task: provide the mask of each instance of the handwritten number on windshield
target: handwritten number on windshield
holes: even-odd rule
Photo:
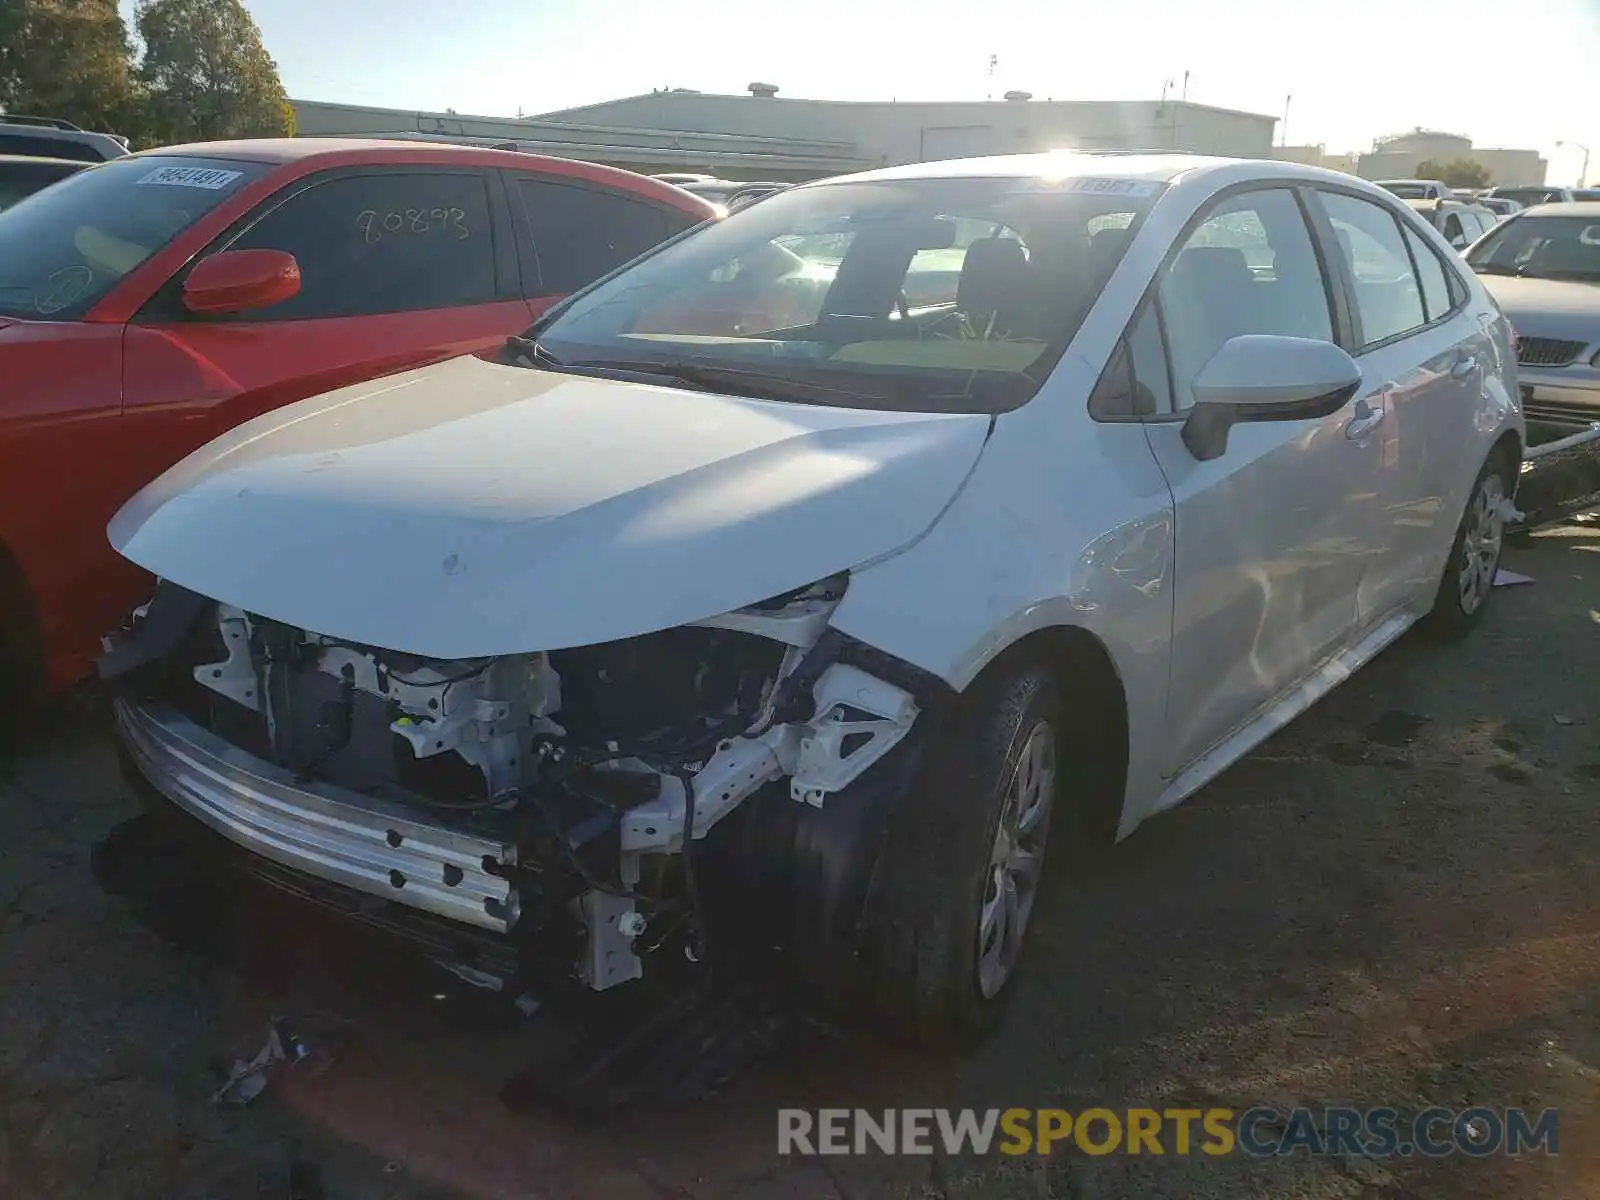
[[[454,206],[381,211],[372,209],[364,210],[358,214],[356,224],[364,242],[370,245],[383,241],[387,236],[431,235],[457,240],[469,240],[471,232],[465,221],[466,214],[463,209]]]

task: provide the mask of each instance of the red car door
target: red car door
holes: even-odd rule
[[[297,296],[261,309],[201,317],[185,310],[181,289],[188,270],[178,272],[130,322],[125,343],[124,415],[129,435],[169,464],[220,434],[257,415],[329,390],[459,355],[493,350],[529,323],[533,311],[523,296],[503,187],[494,170],[420,164],[345,168],[310,175],[270,198],[216,240],[196,261],[223,251],[275,249],[294,255],[303,280]]]

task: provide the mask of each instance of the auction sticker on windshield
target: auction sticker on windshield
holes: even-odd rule
[[[243,172],[210,168],[163,166],[154,169],[134,182],[138,185],[160,185],[189,187],[210,190],[220,190],[240,178]]]
[[[1160,186],[1152,181],[1104,178],[1081,177],[1065,181],[1065,190],[1097,194],[1147,197],[1155,194]]]

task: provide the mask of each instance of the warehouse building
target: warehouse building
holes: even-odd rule
[[[1174,150],[1239,157],[1270,156],[1275,117],[1177,101],[1100,102],[1035,100],[1025,92],[1010,92],[1005,100],[968,102],[824,101],[778,97],[775,86],[752,84],[747,95],[719,95],[676,88],[518,119],[375,108],[301,100],[293,101],[302,136],[401,136],[515,146],[523,150],[601,162],[643,172],[694,171],[737,179],[801,180],[880,166],[958,157],[1065,149]]]

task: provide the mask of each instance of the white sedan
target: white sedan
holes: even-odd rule
[[[1193,793],[1420,621],[1447,636],[1466,632],[1488,604],[1525,438],[1509,326],[1480,282],[1405,202],[1351,177],[1290,164],[1170,157],[1049,155],[913,165],[796,187],[671,242],[555,309],[495,363],[468,357],[338,391],[266,415],[196,453],[133,498],[108,529],[116,549],[164,581],[103,660],[132,764],[159,812],[241,846],[245,863],[336,902],[468,959],[475,976],[536,968],[598,990],[779,944],[803,981],[867,1001],[903,1035],[935,1040],[984,1028],[1016,968],[1047,858],[1107,845]]]

